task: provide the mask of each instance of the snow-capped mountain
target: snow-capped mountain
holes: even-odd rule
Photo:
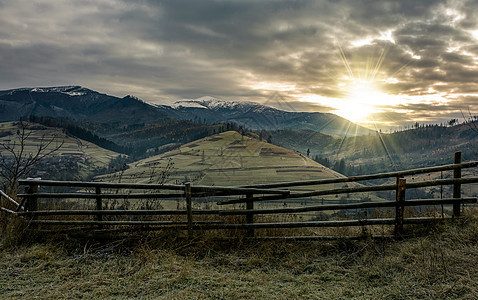
[[[264,129],[268,130],[283,129],[307,129],[329,134],[342,136],[347,135],[363,135],[373,132],[366,128],[362,127],[336,115],[328,113],[310,112],[290,112],[259,104],[254,102],[240,101],[227,101],[211,97],[201,97],[203,98],[183,100],[175,102],[172,107],[175,111],[175,117],[182,119],[186,119],[209,123],[220,122],[234,122],[252,129]]]
[[[228,101],[208,96],[207,96],[196,99],[190,99],[177,101],[173,105],[174,108],[193,107],[202,108],[216,111],[221,110],[234,110],[246,112],[247,111],[251,111],[259,112],[270,109],[275,109],[254,102],[244,101],[236,102],[238,101]]]
[[[47,87],[25,88],[4,91],[0,91],[0,121],[8,121],[17,120],[21,117],[30,115],[59,117],[90,121],[100,123],[108,123],[120,125],[139,124],[159,124],[175,120],[188,120],[208,124],[224,122],[234,122],[247,128],[259,130],[290,129],[307,129],[328,134],[343,136],[348,135],[361,135],[370,133],[372,131],[333,114],[314,112],[289,112],[252,102],[240,101],[227,101],[211,97],[206,97],[178,101],[171,106],[148,104],[133,96],[128,96],[121,98],[99,93],[80,86],[62,86],[58,87]]]

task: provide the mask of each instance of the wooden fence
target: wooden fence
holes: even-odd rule
[[[478,202],[476,197],[462,197],[461,188],[463,184],[478,183],[478,177],[461,178],[461,169],[478,167],[478,161],[461,163],[461,152],[456,152],[454,164],[394,172],[339,178],[230,187],[192,185],[187,183],[181,185],[60,181],[25,179],[19,180],[19,184],[26,187],[25,192],[17,195],[19,202],[1,193],[16,209],[1,207],[3,211],[21,217],[39,231],[47,227],[53,232],[82,230],[94,233],[147,230],[177,230],[187,232],[187,238],[193,238],[199,231],[214,230],[225,230],[244,231],[248,237],[256,236],[255,229],[303,228],[389,225],[394,226],[394,236],[398,238],[403,236],[403,225],[435,222],[460,217],[462,205]],[[356,203],[340,203],[278,208],[255,208],[255,203],[277,201],[287,201],[291,199],[312,199],[319,196],[370,192],[395,191],[395,201],[364,201]],[[386,218],[372,218],[362,217],[354,219],[259,222],[255,216],[276,215],[296,215],[306,212],[338,211],[380,208],[394,208],[394,217]],[[108,208],[105,201],[118,199],[146,199],[152,202],[167,199],[175,199],[184,203],[184,209],[149,209]],[[410,189],[446,185],[453,185],[453,197],[437,199],[405,199],[405,193]],[[428,206],[430,205],[452,205],[452,216],[448,218],[442,217],[405,217],[405,207]],[[329,184],[368,181],[388,178],[397,178],[394,184],[363,185],[343,188],[318,190],[303,192],[292,192],[289,188]],[[414,182],[407,182],[405,176],[444,171],[453,171],[453,178]],[[201,203],[205,198],[217,204],[217,209],[194,209],[194,203]],[[48,209],[50,203],[55,200],[60,201],[70,201],[66,209]],[[83,209],[77,208],[77,204],[86,199],[94,200],[93,208]],[[300,235],[285,238],[304,239],[320,239],[326,237],[319,235],[304,236]],[[63,192],[43,191],[54,187],[74,189],[74,191]],[[43,199],[47,205],[39,206],[39,199]],[[232,215],[237,217],[234,222],[228,221]],[[180,220],[173,217],[185,216]]]

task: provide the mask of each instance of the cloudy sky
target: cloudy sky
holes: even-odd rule
[[[193,99],[208,95],[224,99],[255,101],[290,110],[332,112],[371,127],[385,128],[418,122],[440,122],[461,116],[461,112],[478,114],[478,1],[411,1],[364,0],[344,1],[257,1],[253,0],[215,1],[180,0],[158,1],[107,0],[103,1],[17,0],[0,0],[0,89],[41,86],[80,85],[97,91],[122,97],[131,94],[149,102],[166,103],[181,99]]]

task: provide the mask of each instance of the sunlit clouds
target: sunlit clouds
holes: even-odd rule
[[[133,1],[115,0],[101,1],[7,0],[0,3],[0,89],[76,84],[121,97],[130,94],[149,102],[167,104],[176,100],[199,98],[206,95],[226,99],[254,101],[290,110],[331,112],[374,129],[403,126],[417,122],[438,123],[454,118],[462,118],[462,111],[478,112],[478,3],[474,1],[377,1],[238,1],[197,1],[187,0],[165,1]]]

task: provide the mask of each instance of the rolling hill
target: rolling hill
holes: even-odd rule
[[[167,181],[179,183],[189,181],[196,184],[215,185],[245,185],[261,183],[336,177],[343,176],[324,167],[310,159],[294,151],[277,146],[246,136],[234,131],[229,131],[211,136],[183,145],[177,149],[155,156],[150,157],[130,164],[130,168],[123,173],[123,180],[131,179],[138,182],[157,181],[158,178],[149,176],[154,170],[163,168],[169,163],[173,164]]]
[[[97,179],[104,181],[116,181],[146,183],[156,183],[160,182],[180,184],[186,182],[203,185],[232,186],[251,185],[255,184],[343,177],[344,176],[294,151],[262,141],[254,137],[242,135],[234,131],[227,131],[186,144],[174,150],[129,164],[129,168],[125,170],[114,174],[101,176]],[[339,188],[346,186],[357,186],[357,183],[318,185],[312,186],[290,188],[296,191],[307,191],[321,189]],[[324,196],[325,199],[340,200],[334,196]],[[363,196],[378,199],[374,194],[368,194]]]
[[[94,144],[66,134],[62,131],[57,129],[37,124],[26,123],[26,133],[30,136],[25,140],[24,155],[27,156],[31,153],[34,153],[40,144],[54,137],[54,140],[47,149],[52,149],[58,145],[62,144],[61,148],[57,151],[46,157],[36,164],[28,176],[33,177],[41,177],[42,179],[83,180],[96,174],[101,170],[107,168],[111,161],[120,156],[118,153],[101,148]],[[5,145],[12,145],[16,142],[15,152],[19,152],[18,142],[18,133],[21,129],[16,122],[4,122],[0,124],[0,144]],[[12,156],[2,146],[1,151],[2,156],[8,161]]]

